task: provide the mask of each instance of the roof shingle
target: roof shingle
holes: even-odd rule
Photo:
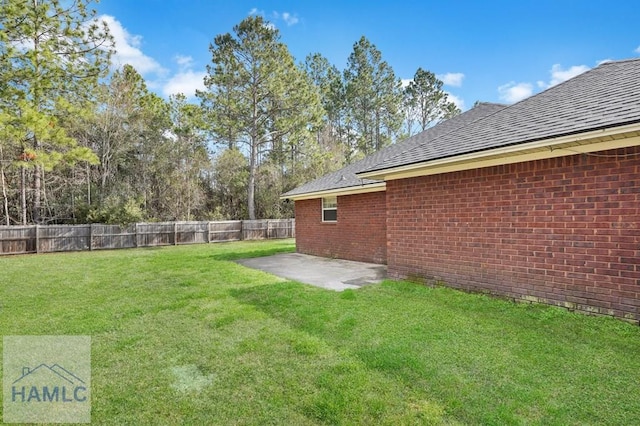
[[[512,145],[526,143],[551,138],[640,122],[640,58],[606,63],[535,95],[500,110],[466,126],[428,140],[398,155],[386,157],[376,164],[360,172],[376,171]]]

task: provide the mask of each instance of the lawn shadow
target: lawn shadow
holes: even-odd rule
[[[347,351],[375,370],[386,370],[379,365],[369,364],[367,359],[361,358],[361,336],[354,340],[357,335],[371,327],[371,318],[367,319],[371,300],[363,294],[367,289],[348,290],[337,292],[289,280],[275,284],[264,286],[256,286],[230,290],[229,294],[240,303],[252,306],[258,310],[296,330],[306,333],[320,339],[338,351]],[[381,284],[373,284],[370,288]]]
[[[244,251],[230,251],[227,253],[220,253],[212,254],[210,257],[216,260],[227,261],[233,261],[241,259],[261,257],[269,256],[281,253],[291,253],[295,252],[295,247],[275,247],[273,248],[259,249]]]
[[[325,290],[291,280],[287,280],[266,286],[257,286],[233,289],[228,293],[242,304],[250,305],[274,318],[279,320],[296,329],[302,329],[308,332],[313,332],[312,327],[305,327],[305,321],[310,318],[321,318],[326,316],[325,308],[327,299],[334,299],[339,293]]]

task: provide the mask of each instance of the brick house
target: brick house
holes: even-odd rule
[[[297,251],[304,253],[387,264],[390,277],[436,281],[452,287],[624,318],[637,323],[640,318],[640,59],[609,62],[513,105],[481,104],[464,113],[342,169],[283,194],[295,202]]]

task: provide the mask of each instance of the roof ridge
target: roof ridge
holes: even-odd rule
[[[475,106],[484,105],[488,105],[501,106],[505,107],[509,105],[507,104],[495,102],[481,101],[477,101],[475,105],[474,103],[474,108]]]
[[[563,81],[559,83],[548,87],[543,90],[525,98],[511,104],[508,104],[506,108],[510,108],[519,105],[532,99],[540,96],[551,90],[564,85],[568,82],[573,80],[578,77],[581,77],[585,75],[594,71],[604,64],[600,64],[594,68],[590,68],[584,72],[580,73],[573,77]]]
[[[621,63],[628,62],[640,61],[640,57],[636,58],[630,58],[613,60],[609,59],[600,62],[594,69],[604,65]]]
[[[591,67],[587,70],[563,81],[552,86],[550,86],[541,91],[512,104],[507,104],[506,107],[509,108],[515,106],[544,94],[550,90],[567,84],[576,78],[585,76],[586,74],[590,74],[596,71],[600,68],[606,66],[614,64],[629,62],[640,61],[640,58],[627,58],[629,59],[615,60],[608,60],[604,62],[600,63],[594,67]]]

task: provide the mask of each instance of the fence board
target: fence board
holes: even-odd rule
[[[267,220],[256,220],[252,221],[245,221],[243,224],[243,239],[248,240],[258,240],[267,238]]]
[[[2,226],[0,229],[0,254],[17,254],[36,253],[36,237],[35,239],[36,231],[35,226]]]
[[[271,239],[276,239],[293,237],[295,228],[293,220],[287,219],[280,219],[272,220],[272,219],[267,221],[267,234],[266,238]]]
[[[47,226],[37,226],[38,251],[42,253],[64,251],[81,251],[90,249],[90,225],[51,225]]]
[[[131,248],[136,247],[136,234],[135,225],[125,227],[117,225],[92,224],[92,244],[91,249],[95,250],[106,249],[114,249]]]
[[[209,241],[212,242],[237,241],[243,239],[242,231],[243,227],[243,221],[220,221],[218,222],[209,222]]]
[[[174,223],[169,223],[166,222],[162,223],[140,223],[137,225],[138,243],[138,247],[148,247],[170,245],[175,244]]]
[[[87,225],[9,226],[0,226],[0,255],[9,254],[20,254],[68,251],[114,249],[160,246],[179,244],[196,244],[228,241],[285,238],[295,237],[295,219],[271,219],[269,220],[241,221],[141,223],[127,226],[96,224]]]
[[[177,244],[191,244],[206,243],[208,242],[209,226],[209,222],[176,222],[176,230]]]

